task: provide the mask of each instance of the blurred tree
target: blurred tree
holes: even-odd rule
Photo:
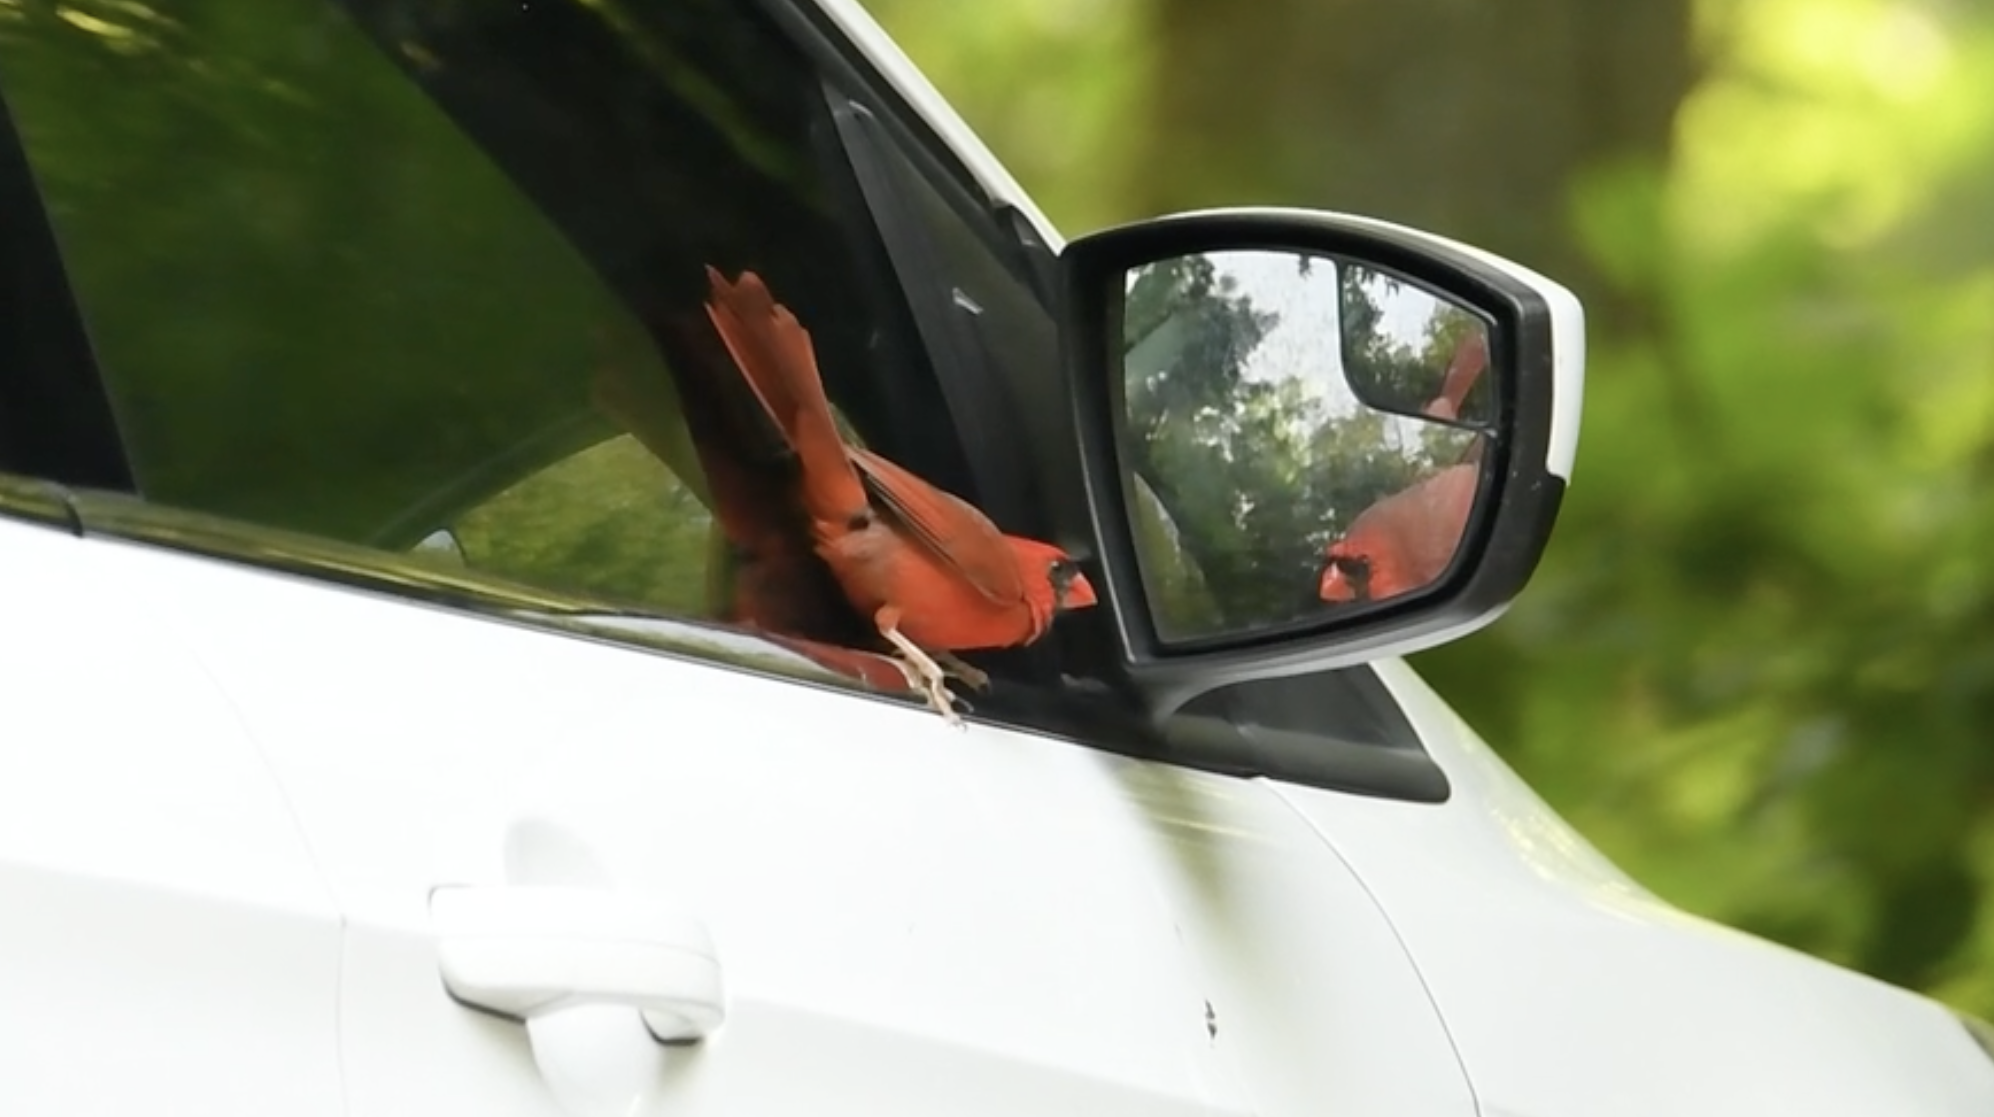
[[[1157,79],[1145,92],[1147,145],[1126,170],[1125,198],[1135,212],[1160,212],[1225,201],[1305,204],[1387,217],[1467,239],[1592,288],[1593,265],[1571,236],[1562,202],[1583,172],[1625,162],[1657,167],[1667,159],[1676,109],[1689,86],[1690,0],[1604,5],[1587,0],[1524,0],[1499,6],[1452,0],[1269,0],[1249,5],[1217,5],[1199,0],[1152,0],[1145,15],[1155,46]]]

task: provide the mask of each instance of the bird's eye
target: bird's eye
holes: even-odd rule
[[[1056,579],[1070,579],[1077,571],[1077,566],[1068,558],[1057,558],[1050,563],[1049,574]]]
[[[1328,561],[1347,576],[1355,578],[1368,577],[1370,569],[1370,560],[1367,556],[1341,554],[1330,557]]]

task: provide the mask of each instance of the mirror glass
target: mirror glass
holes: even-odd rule
[[[1481,375],[1488,362],[1488,330],[1485,321],[1466,307],[1388,274],[1347,263],[1335,270],[1340,328],[1337,332],[1342,374],[1354,398],[1369,408],[1404,416],[1447,421],[1484,429],[1492,425],[1494,392]]]
[[[1122,445],[1138,556],[1159,635],[1166,643],[1246,633],[1419,593],[1447,576],[1482,491],[1485,443],[1494,436],[1499,367],[1491,369],[1488,321],[1460,302],[1359,262],[1283,251],[1229,250],[1164,259],[1126,273],[1123,323]]]

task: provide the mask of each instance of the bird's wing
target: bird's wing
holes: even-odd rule
[[[907,534],[971,583],[984,596],[996,604],[1014,604],[1024,599],[1024,573],[1001,533],[980,510],[872,451],[849,447],[846,452],[857,467],[875,508],[887,513]]]

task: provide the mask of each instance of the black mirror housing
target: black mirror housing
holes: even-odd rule
[[[1130,677],[1162,715],[1203,691],[1251,679],[1312,672],[1420,650],[1467,634],[1495,620],[1529,581],[1548,541],[1575,457],[1584,373],[1584,311],[1568,289],[1522,266],[1449,239],[1369,218],[1306,210],[1250,209],[1187,213],[1105,230],[1070,242],[1061,254],[1064,359],[1098,554],[1097,590],[1112,614]]]

